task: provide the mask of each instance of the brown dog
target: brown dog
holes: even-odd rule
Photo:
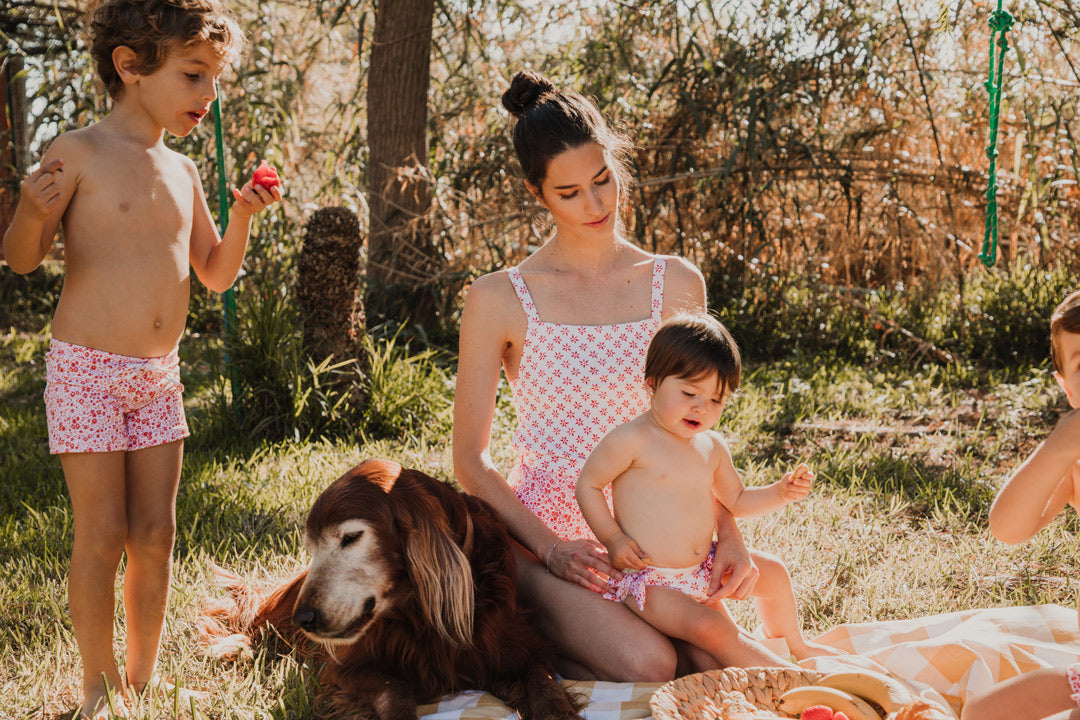
[[[512,550],[506,528],[488,505],[418,471],[387,461],[366,460],[330,485],[314,503],[307,518],[305,542],[313,560],[307,569],[263,596],[252,592],[240,578],[222,571],[231,598],[206,605],[202,633],[211,645],[236,631],[244,643],[269,624],[287,639],[298,640],[301,633],[315,643],[314,652],[326,659],[316,706],[321,716],[337,718],[416,719],[418,703],[433,701],[446,694],[469,689],[487,690],[530,719],[577,718],[577,704],[554,679],[554,651],[526,621],[516,599]]]

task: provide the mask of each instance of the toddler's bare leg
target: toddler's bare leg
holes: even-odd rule
[[[83,717],[102,717],[107,713],[106,684],[122,699],[123,686],[112,648],[116,573],[123,552],[127,526],[125,499],[124,452],[61,454],[60,458],[73,508],[74,541],[68,581],[69,603],[72,623],[83,667]]]
[[[142,692],[151,679],[156,662],[167,603],[170,582],[172,552],[175,536],[175,507],[183,454],[183,439],[128,453],[126,458],[128,531],[125,544],[127,556],[124,596],[127,636],[127,644],[125,669],[127,681],[134,692]]]
[[[755,550],[750,553],[760,573],[758,581],[754,589],[753,594],[766,636],[772,638],[783,637],[797,660],[801,660],[810,657],[828,654],[839,654],[837,650],[809,642],[803,636],[790,576],[783,562],[774,556]]]
[[[713,656],[721,667],[733,666],[744,667],[764,666],[777,667],[792,667],[792,664],[775,655],[739,628],[722,605],[715,607],[703,605],[681,592],[672,588],[651,586],[647,588],[645,608],[639,609],[631,596],[626,599],[625,604],[637,613],[651,625],[666,635],[692,644]]]

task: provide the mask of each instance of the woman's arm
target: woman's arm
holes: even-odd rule
[[[479,278],[468,291],[460,325],[458,367],[454,401],[452,445],[455,475],[463,490],[488,502],[506,523],[511,535],[543,561],[557,536],[522,504],[492,461],[489,446],[504,353],[511,344],[513,318],[510,311],[517,310],[509,280],[501,272]]]

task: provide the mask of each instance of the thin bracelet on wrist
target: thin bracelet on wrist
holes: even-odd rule
[[[557,546],[562,540],[561,538],[557,538],[553,543],[545,555],[544,560],[544,564],[547,571],[549,574],[551,572],[550,567],[550,558],[552,554]]]

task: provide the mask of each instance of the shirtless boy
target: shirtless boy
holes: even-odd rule
[[[52,325],[45,396],[51,452],[59,455],[74,511],[74,542],[68,584],[72,622],[83,666],[83,717],[105,717],[110,689],[122,700],[130,690],[139,694],[152,680],[167,602],[175,528],[175,504],[187,427],[182,404],[177,351],[187,316],[191,268],[207,287],[221,293],[233,283],[244,259],[252,214],[281,199],[280,190],[247,185],[233,193],[235,199],[226,233],[219,237],[193,161],[166,147],[163,135],[187,136],[206,115],[216,95],[216,80],[241,45],[242,33],[215,0],[105,0],[92,17],[92,56],[114,106],[102,121],[58,136],[46,153],[39,168],[22,181],[19,205],[2,243],[8,264],[18,273],[32,272],[47,255],[59,226],[63,227],[66,277]],[[127,641],[123,676],[112,653],[114,586],[120,559],[127,552],[124,598]]]
[[[651,341],[646,357],[645,378],[651,395],[649,411],[607,433],[584,464],[575,489],[579,505],[594,534],[607,549],[612,566],[623,569],[623,579],[615,584],[609,598],[622,601],[658,630],[704,649],[722,666],[783,666],[790,665],[745,633],[734,622],[720,601],[711,599],[722,579],[711,572],[716,508],[720,503],[735,517],[762,515],[808,496],[815,475],[803,464],[769,487],[744,487],[723,438],[711,429],[719,419],[726,401],[739,385],[742,363],[736,344],[724,326],[708,315],[682,315],[664,323]],[[754,592],[767,636],[784,638],[796,659],[832,652],[803,639],[789,577],[780,560],[764,565]],[[614,512],[612,516],[603,491],[610,483]]]

